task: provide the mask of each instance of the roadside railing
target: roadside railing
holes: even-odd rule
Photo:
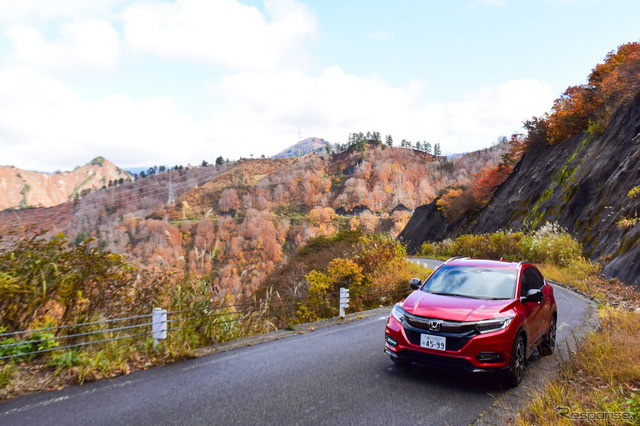
[[[78,348],[126,339],[151,338],[154,348],[171,333],[186,329],[227,322],[238,322],[253,316],[265,314],[274,315],[294,311],[309,300],[310,296],[302,298],[294,298],[290,300],[278,300],[256,307],[254,302],[231,305],[208,306],[199,308],[169,311],[165,309],[155,308],[148,314],[100,320],[82,323],[56,326],[37,329],[0,333],[0,360],[15,358],[31,359],[49,352]],[[323,294],[323,301],[329,305],[338,306],[338,316],[345,318],[345,310],[350,306],[350,298],[357,297],[362,304],[375,298],[385,300],[385,295],[368,295],[341,287],[339,292]]]

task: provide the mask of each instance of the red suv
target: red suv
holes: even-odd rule
[[[509,384],[516,386],[521,381],[526,361],[537,347],[541,355],[551,354],[555,346],[557,317],[557,308],[552,288],[534,265],[523,262],[510,262],[464,258],[453,258],[441,265],[423,282],[416,278],[411,280],[410,286],[416,290],[403,301],[395,305],[387,322],[385,333],[385,351],[396,364],[415,362],[461,367],[473,372],[504,371]]]

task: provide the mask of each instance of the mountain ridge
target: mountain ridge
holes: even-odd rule
[[[0,166],[0,210],[9,209],[22,209],[36,207],[50,207],[68,202],[89,192],[114,184],[119,184],[132,179],[130,175],[103,157],[96,157],[86,164],[76,167],[73,171],[49,173],[19,169],[13,166]]]

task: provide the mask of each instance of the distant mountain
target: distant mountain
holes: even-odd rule
[[[333,147],[331,143],[321,138],[312,137],[303,140],[287,148],[274,156],[272,158],[278,158],[299,157],[312,152],[320,152],[324,151],[326,146]]]
[[[464,153],[459,153],[451,154],[447,156],[450,159],[454,159],[463,157],[468,152],[462,152]]]
[[[0,210],[11,208],[20,209],[35,207],[50,207],[64,203],[89,192],[105,187],[131,180],[131,175],[117,167],[112,163],[102,157],[97,157],[87,164],[69,172],[57,172],[53,174],[19,169],[12,166],[0,166]]]

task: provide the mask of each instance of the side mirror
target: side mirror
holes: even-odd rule
[[[419,289],[422,284],[421,280],[418,278],[414,278],[410,280],[409,285],[412,289],[416,290]]]
[[[527,292],[527,296],[523,298],[523,302],[531,302],[540,303],[544,300],[544,296],[541,290],[537,289],[532,289]]]

